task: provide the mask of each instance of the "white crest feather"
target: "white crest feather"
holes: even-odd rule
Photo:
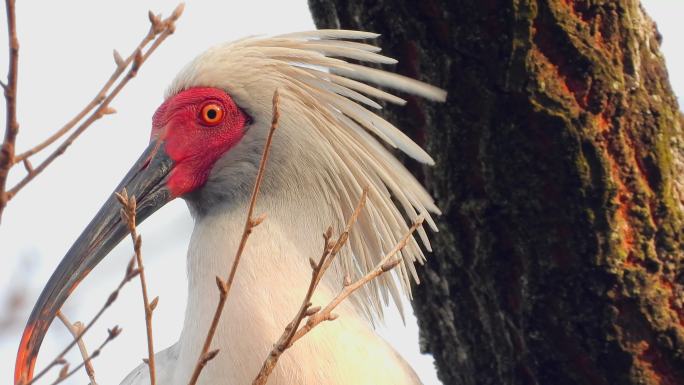
[[[222,88],[257,121],[268,122],[271,117],[271,97],[275,89],[280,90],[281,130],[298,130],[300,134],[317,138],[321,145],[321,154],[329,163],[330,171],[318,181],[329,189],[329,203],[344,219],[351,214],[364,186],[369,187],[368,202],[352,232],[350,239],[351,252],[342,256],[341,266],[352,280],[358,279],[373,267],[408,231],[407,221],[413,221],[422,215],[433,230],[438,230],[430,214],[439,212],[431,197],[420,184],[390,152],[383,147],[376,137],[421,162],[430,165],[435,163],[425,151],[395,126],[365,107],[376,109],[382,108],[373,98],[403,106],[405,100],[367,84],[373,84],[439,101],[446,101],[446,92],[436,87],[399,75],[347,62],[348,59],[391,65],[395,60],[378,54],[379,48],[368,44],[349,40],[370,39],[377,37],[374,33],[338,30],[320,30],[262,38],[249,38],[212,48],[198,57],[181,72],[169,89],[168,96],[195,86],[208,86]],[[362,304],[366,310],[381,312],[381,300],[386,303],[389,295],[400,305],[398,286],[410,295],[410,277],[417,281],[414,263],[425,261],[424,255],[413,237],[401,254],[403,260],[396,279],[385,275],[365,291],[370,302]],[[430,251],[430,243],[422,226],[417,233],[426,249]]]

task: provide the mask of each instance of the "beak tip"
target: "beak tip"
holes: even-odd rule
[[[29,323],[23,333],[17,355],[14,380],[15,385],[27,383],[33,376],[33,371],[35,364],[36,356],[30,347],[33,335],[35,324]]]
[[[44,337],[57,312],[82,279],[127,235],[128,230],[120,221],[120,205],[112,195],[106,202],[64,257],[50,278],[34,307],[21,339],[16,359],[14,378],[15,385],[27,384],[32,380],[37,357]],[[116,190],[127,189],[133,195],[139,198],[137,214],[139,223],[173,198],[165,185],[166,177],[173,166],[173,160],[160,148],[161,144],[154,141],[145,151],[134,165]]]

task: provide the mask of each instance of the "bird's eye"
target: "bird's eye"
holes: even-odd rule
[[[215,125],[219,123],[223,119],[224,113],[223,107],[216,103],[209,103],[202,107],[200,114],[200,117],[203,122],[208,125]]]

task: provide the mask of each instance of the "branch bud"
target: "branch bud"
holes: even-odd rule
[[[60,371],[58,375],[58,379],[61,380],[67,377],[67,376],[69,369],[69,363],[65,363],[60,370]]]
[[[317,313],[321,310],[321,306],[315,306],[317,307],[312,307],[306,310],[308,311],[305,312],[305,316],[309,317]]]
[[[126,269],[125,277],[129,277],[132,274],[135,267],[135,262],[136,264],[135,257],[132,257],[129,262]]]
[[[171,15],[170,18],[171,20],[175,21],[179,19],[182,14],[184,10],[185,4],[181,2],[174,10]]]
[[[26,170],[29,174],[32,174],[34,171],[33,167],[29,159],[28,158],[24,158],[23,160],[23,164]]]
[[[398,265],[401,261],[402,260],[396,259],[392,260],[385,263],[381,266],[381,269],[383,273],[388,271],[392,269]]]
[[[148,17],[152,26],[153,31],[156,35],[157,34],[163,29],[163,24],[158,16],[156,15],[150,10],[149,12],[148,10]]]
[[[138,234],[136,238],[134,246],[136,250],[139,250],[141,247],[142,240],[141,235]]]
[[[133,66],[132,64],[131,71],[131,76],[135,76],[143,61],[143,57],[141,49],[137,49],[134,55]]]
[[[109,106],[105,106],[101,111],[102,114],[105,115],[109,115],[114,114],[118,111],[117,110]]]
[[[216,357],[220,350],[221,349],[215,349],[217,350],[210,351],[205,354],[204,355],[201,360],[202,361],[201,364],[203,366],[210,361]]]
[[[113,51],[113,56],[115,63],[116,64],[118,68],[122,68],[125,64],[125,63],[119,52],[115,49]]]
[[[266,218],[266,214],[264,213],[257,217],[252,219],[251,222],[251,227],[255,227],[261,224]]]
[[[228,289],[227,287],[227,283],[222,280],[219,276],[216,276],[216,283],[221,295],[226,295]]]
[[[117,325],[115,325],[112,329],[108,329],[108,333],[109,333],[108,339],[111,340],[117,337],[122,331],[122,329]]]
[[[128,197],[126,188],[124,188],[121,193],[115,192],[115,197],[116,195],[117,199],[121,205],[125,206],[127,205]]]
[[[106,307],[110,306],[117,298],[118,296],[118,291],[114,291],[116,292],[112,292],[108,298],[105,304],[105,308]]]

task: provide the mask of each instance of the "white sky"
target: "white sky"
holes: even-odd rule
[[[268,34],[313,29],[305,0],[251,0],[244,2],[191,2],[178,24],[177,34],[168,39],[143,67],[138,78],[134,79],[112,105],[120,112],[95,124],[68,151],[12,201],[5,212],[0,230],[0,247],[3,266],[0,270],[0,294],[21,283],[29,302],[18,316],[21,321],[14,330],[0,334],[0,383],[11,383],[15,355],[21,329],[39,292],[58,262],[146,145],[152,113],[161,102],[163,90],[181,66],[210,45],[254,34]],[[89,101],[114,68],[111,51],[114,47],[126,56],[148,29],[147,8],[167,14],[177,5],[175,0],[98,2],[79,0],[42,2],[24,0],[17,3],[19,33],[21,44],[20,85],[18,109],[21,129],[17,147],[21,150],[45,137],[69,119]],[[155,339],[158,350],[175,342],[180,331],[186,296],[184,257],[192,224],[183,201],[177,200],[155,214],[140,227],[151,295],[161,297],[155,316]],[[138,283],[129,285],[86,339],[88,346],[96,346],[104,338],[106,328],[119,324],[125,331],[94,363],[100,384],[117,384],[146,354],[144,323]],[[121,277],[130,254],[131,245],[126,240],[81,285],[63,310],[73,320],[89,320]],[[684,58],[674,41],[682,32],[681,18],[684,14],[684,3],[680,0],[649,0],[643,2],[664,36],[663,46],[675,93],[684,94]],[[410,318],[406,329],[396,315],[381,332],[413,365],[426,385],[438,385],[431,358],[418,353],[416,320]],[[41,358],[51,358],[67,339],[66,331],[57,321],[47,336]],[[6,74],[5,11],[0,13],[0,73]],[[86,384],[87,378],[81,373],[68,383]],[[12,181],[19,179],[20,171],[13,173]],[[46,362],[39,359],[38,368]]]

